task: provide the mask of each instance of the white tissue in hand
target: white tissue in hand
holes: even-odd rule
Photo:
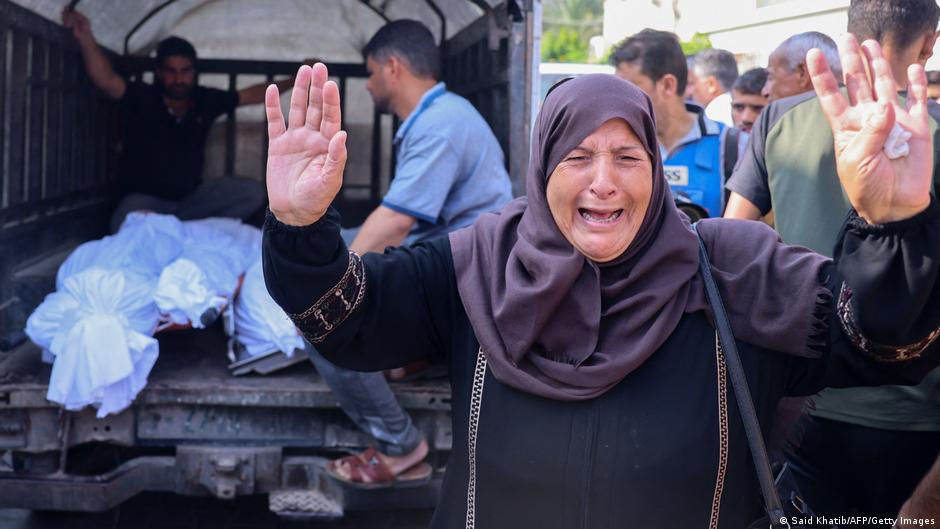
[[[896,122],[890,132],[883,148],[886,155],[889,159],[896,159],[909,155],[909,146],[908,141],[912,136],[910,132],[904,129]]]

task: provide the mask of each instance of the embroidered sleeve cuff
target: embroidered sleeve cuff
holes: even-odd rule
[[[365,294],[366,284],[366,278],[365,271],[361,257],[350,250],[347,268],[340,281],[322,296],[315,303],[302,313],[289,314],[291,319],[309,341],[315,344],[321,342],[351,315],[361,304]]]
[[[923,353],[940,335],[940,328],[935,329],[924,338],[914,343],[896,346],[882,344],[869,339],[861,332],[852,302],[853,291],[846,284],[842,283],[837,305],[837,314],[843,330],[855,347],[868,357],[876,361],[889,363],[904,362],[920,357]]]
[[[325,216],[312,225],[299,227],[284,225],[269,212],[263,229],[262,254],[266,287],[273,298],[288,314],[304,312],[310,304],[338,282],[348,268],[348,251],[341,238],[339,224],[339,215],[331,208]]]

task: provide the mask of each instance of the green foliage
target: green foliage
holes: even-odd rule
[[[570,63],[582,63],[587,62],[589,46],[588,42],[576,31],[567,27],[561,27],[543,33],[541,45],[541,58],[543,62]]]
[[[602,28],[603,8],[603,0],[544,0],[543,21],[550,24],[555,23],[574,23],[583,26],[593,26],[594,33],[599,33]]]
[[[602,32],[603,14],[603,0],[545,0],[543,15],[542,60],[548,62],[586,63],[589,59],[589,41],[592,36],[598,35]]]
[[[695,33],[690,40],[681,42],[682,51],[686,56],[695,54],[707,49],[709,49],[713,47],[708,35],[700,33]]]

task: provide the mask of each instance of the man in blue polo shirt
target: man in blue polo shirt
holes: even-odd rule
[[[352,248],[367,251],[382,251],[385,247],[423,241],[471,224],[480,213],[496,210],[511,199],[511,187],[500,146],[485,120],[467,100],[447,90],[443,82],[439,82],[439,52],[429,31],[419,21],[397,20],[380,29],[364,49],[369,77],[366,87],[379,110],[394,113],[402,122],[394,138],[397,159],[394,178],[381,204],[366,220],[353,241]]]
[[[450,92],[440,81],[440,52],[429,30],[420,23],[412,20],[397,20],[386,25],[375,34],[363,50],[369,77],[366,87],[378,108],[395,114],[402,122],[394,138],[396,157],[395,176],[381,204],[368,217],[361,227],[343,232],[351,250],[358,253],[381,252],[387,247],[421,242],[469,225],[482,213],[498,210],[512,198],[510,181],[505,168],[502,150],[487,123],[467,100]],[[378,443],[377,449],[339,459],[329,465],[328,470],[336,477],[347,481],[373,483],[425,479],[430,475],[430,467],[423,461],[428,451],[428,445],[407,414],[396,401],[382,373],[360,373],[339,368],[313,352],[313,361],[346,412],[359,428],[371,434]]]
[[[701,107],[683,101],[688,78],[688,66],[677,37],[674,33],[645,29],[627,38],[614,49],[610,60],[616,69],[616,75],[635,84],[649,96],[653,107],[657,129],[657,136],[664,167],[664,172],[674,196],[682,209],[692,216],[702,216],[702,211],[680,205],[696,205],[709,217],[721,216],[725,203],[723,187],[746,143],[747,134],[708,118]]]

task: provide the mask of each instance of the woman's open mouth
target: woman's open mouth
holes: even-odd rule
[[[582,218],[593,223],[612,223],[619,219],[623,212],[623,209],[619,209],[611,211],[600,211],[583,208],[579,208],[578,211]]]

